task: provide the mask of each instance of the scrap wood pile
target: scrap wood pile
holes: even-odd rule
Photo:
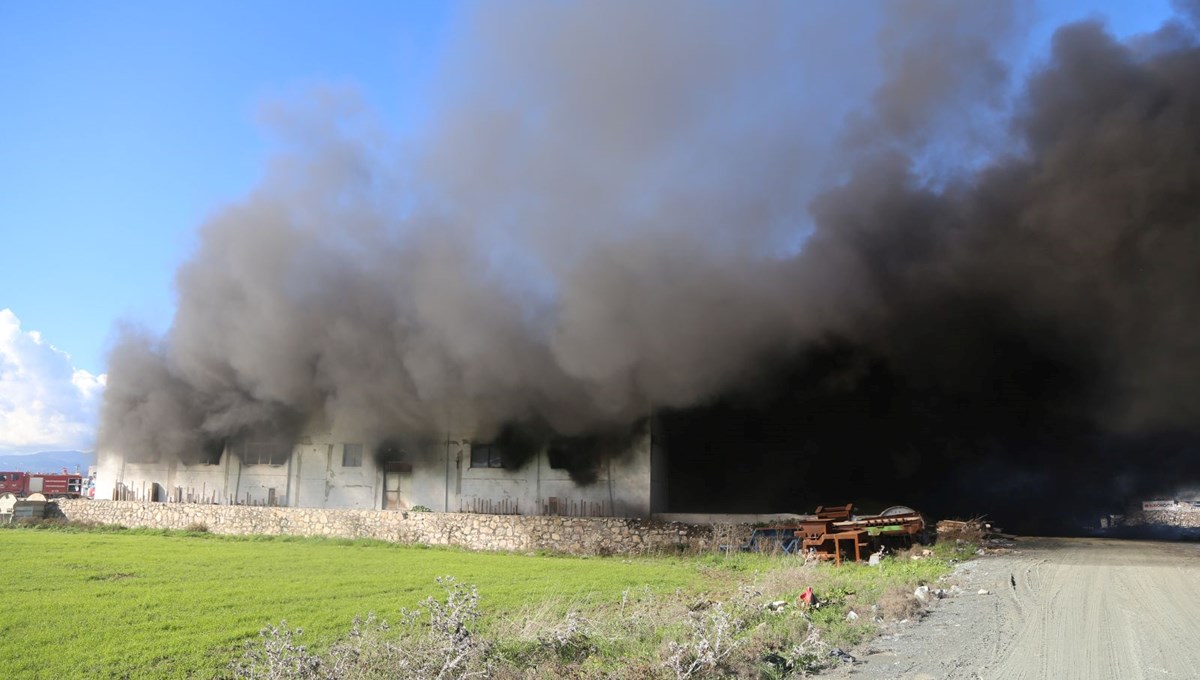
[[[937,535],[939,539],[960,540],[968,540],[977,541],[982,539],[986,532],[990,530],[990,526],[981,518],[966,520],[957,520],[945,519],[938,522],[936,526]]]
[[[947,519],[939,521],[936,526],[937,537],[939,541],[962,541],[974,543],[990,552],[996,552],[1011,548],[1014,544],[1012,537],[1002,533],[1001,529],[986,521],[983,516],[968,520],[955,520]]]

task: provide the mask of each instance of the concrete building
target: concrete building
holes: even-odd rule
[[[353,433],[330,431],[306,434],[293,445],[249,440],[232,443],[188,463],[174,459],[141,463],[115,452],[101,452],[96,484],[96,498],[306,507],[408,510],[419,507],[435,511],[633,517],[646,517],[666,510],[666,452],[655,441],[652,427],[646,426],[623,451],[602,457],[586,474],[586,483],[576,482],[550,449],[543,447],[517,463],[499,446],[462,437],[431,440],[392,441],[372,446]]]

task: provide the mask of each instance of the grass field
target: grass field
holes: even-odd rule
[[[283,618],[319,642],[344,632],[355,614],[393,615],[402,607],[414,607],[427,596],[441,594],[434,577],[448,575],[479,587],[484,610],[495,616],[518,610],[531,601],[619,601],[624,590],[648,587],[660,591],[702,587],[703,580],[694,565],[666,560],[589,559],[477,553],[336,540],[244,540],[200,534],[167,536],[139,533],[73,533],[13,530],[0,532],[0,553],[5,557],[0,597],[8,614],[0,620],[0,666],[8,677],[65,677],[80,673],[90,676],[173,677],[219,675],[246,639]]]
[[[304,641],[318,648],[345,634],[354,616],[373,612],[393,618],[402,607],[414,608],[426,597],[445,593],[434,579],[447,574],[479,588],[484,628],[515,631],[514,620],[533,615],[551,618],[572,610],[613,611],[629,591],[678,603],[699,598],[729,598],[741,584],[763,578],[772,590],[768,597],[793,596],[806,583],[814,583],[841,598],[857,589],[875,598],[890,586],[934,578],[946,570],[944,565],[914,566],[897,562],[900,573],[862,567],[797,571],[795,558],[695,556],[624,559],[498,554],[422,548],[363,541],[237,537],[143,531],[57,531],[15,529],[0,531],[0,552],[5,558],[0,593],[6,615],[0,619],[0,665],[6,678],[117,677],[225,677],[229,663],[264,626],[286,620],[290,626],[304,629]],[[845,616],[835,607],[826,617],[832,628]],[[851,632],[851,637],[870,633],[864,626]]]

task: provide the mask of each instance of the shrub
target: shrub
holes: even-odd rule
[[[662,665],[675,673],[677,679],[691,678],[719,668],[741,643],[735,637],[744,623],[732,614],[724,603],[718,602],[700,612],[692,612],[689,618],[690,638],[682,643],[672,641],[668,643],[669,655]]]
[[[259,632],[260,642],[248,641],[242,658],[230,666],[237,678],[248,680],[321,680],[332,677],[327,671],[324,662],[319,656],[309,653],[306,647],[295,642],[295,638],[303,634],[302,629],[289,629],[285,620],[278,627],[268,626]]]
[[[830,667],[829,656],[827,649],[828,645],[824,643],[817,628],[810,625],[807,634],[800,637],[800,642],[789,641],[784,645],[766,653],[760,658],[763,665],[761,675],[766,678],[806,677]],[[739,673],[739,677],[750,675],[749,672]]]
[[[325,680],[384,678],[401,680],[462,679],[487,675],[489,643],[473,634],[472,628],[480,616],[477,588],[460,584],[450,577],[439,577],[436,581],[446,589],[445,602],[431,597],[423,603],[428,614],[428,627],[421,623],[422,610],[400,610],[401,625],[395,633],[389,624],[370,614],[365,620],[356,617],[348,634],[333,645],[325,655],[312,653],[294,641],[303,631],[289,629],[283,621],[280,626],[262,629],[260,642],[248,641],[243,657],[230,666],[236,677],[245,680],[282,680],[286,678]]]
[[[426,646],[414,660],[422,672],[415,677],[452,678],[464,678],[484,674],[484,670],[476,667],[482,666],[489,644],[474,635],[471,629],[480,618],[479,597],[476,586],[466,586],[447,576],[438,578],[437,582],[446,589],[446,599],[444,603],[432,597],[424,601],[429,614],[429,633],[425,638]]]
[[[578,662],[586,658],[596,650],[596,645],[592,642],[590,633],[591,623],[576,611],[570,611],[562,622],[547,634],[539,638],[541,645],[551,651],[560,661],[569,662]]]
[[[880,566],[805,564],[792,557],[774,558],[756,555],[698,557],[701,569],[717,569],[706,562],[719,559],[722,579],[736,572],[750,572],[751,583],[741,583],[736,593],[724,586],[713,592],[654,593],[650,588],[625,590],[618,604],[588,600],[535,602],[514,617],[482,626],[478,591],[449,577],[436,579],[445,591],[444,599],[427,598],[416,611],[401,610],[395,626],[371,616],[354,619],[350,632],[334,643],[326,653],[315,655],[294,640],[299,631],[267,629],[256,651],[243,657],[238,678],[275,678],[280,668],[302,678],[386,679],[495,677],[499,680],[535,677],[606,678],[803,677],[847,660],[844,651],[869,640],[885,622],[918,617],[925,607],[911,594],[916,584],[931,582],[948,572],[949,562],[937,554],[918,560],[886,558]],[[797,596],[810,585],[818,593],[818,602],[808,607]]]

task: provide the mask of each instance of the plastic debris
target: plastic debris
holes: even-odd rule
[[[806,606],[816,606],[818,602],[817,598],[814,593],[812,587],[810,586],[799,596],[798,601],[802,603]]]
[[[832,648],[828,655],[845,663],[856,663],[857,659],[840,648]]]

